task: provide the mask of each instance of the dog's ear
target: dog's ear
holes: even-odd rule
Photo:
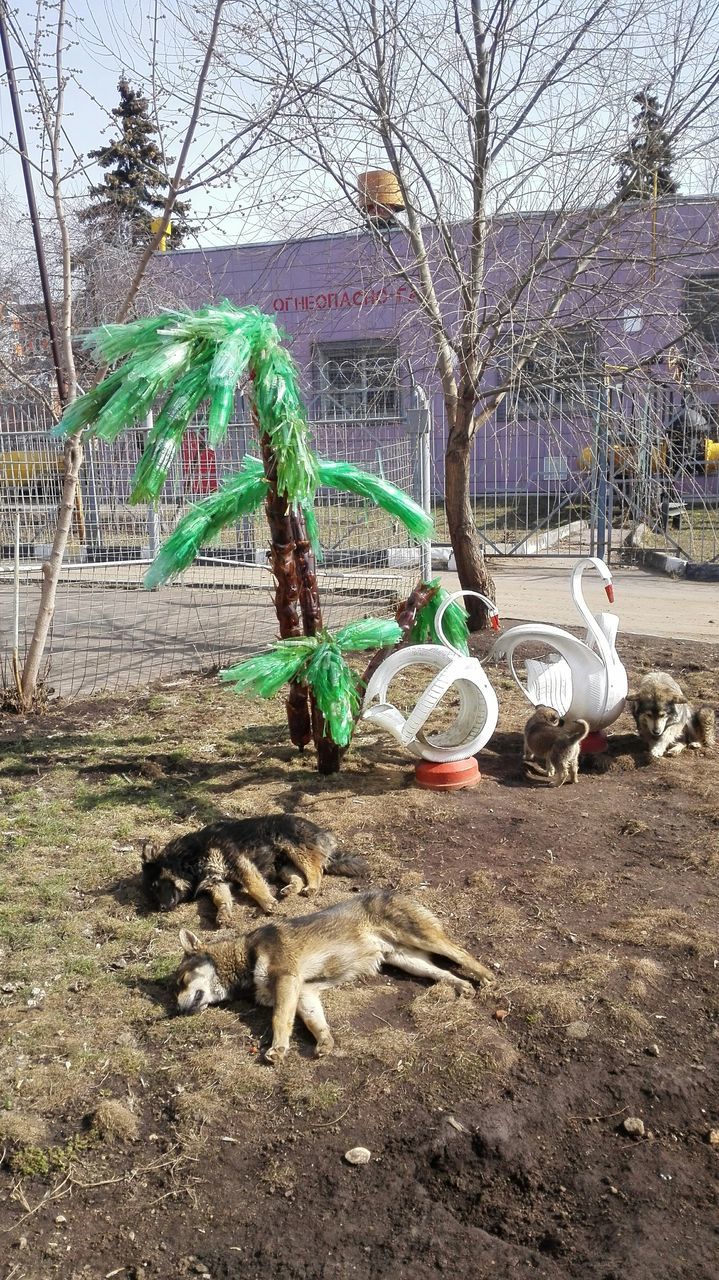
[[[183,928],[179,934],[180,942],[186,954],[191,954],[202,949],[200,940],[195,934],[188,930]]]
[[[639,708],[640,701],[637,695],[628,695],[625,701],[625,708],[629,714],[631,714],[636,719]]]

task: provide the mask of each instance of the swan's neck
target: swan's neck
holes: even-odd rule
[[[592,638],[605,663],[612,662],[612,650],[603,631],[594,615],[590,611],[585,601],[582,590],[582,577],[587,568],[593,567],[590,560],[589,562],[581,562],[576,566],[572,576],[572,593],[575,606],[578,612],[585,622],[589,634]]]

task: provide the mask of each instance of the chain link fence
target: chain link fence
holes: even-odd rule
[[[712,382],[695,383],[690,391],[672,380],[638,372],[628,375],[599,375],[543,381],[527,374],[474,436],[470,466],[470,486],[478,530],[488,554],[502,556],[598,554],[609,557],[634,548],[665,550],[696,562],[715,562],[719,557],[719,386]],[[449,542],[444,504],[444,452],[448,430],[439,411],[433,439],[433,495],[438,541]]]
[[[187,435],[157,507],[130,504],[131,477],[144,445],[145,430],[127,434],[111,448],[98,441],[88,445],[58,596],[48,654],[47,683],[65,697],[105,690],[120,690],[192,670],[212,669],[262,647],[276,636],[272,578],[267,563],[268,534],[262,511],[224,530],[218,543],[203,548],[195,563],[177,581],[151,593],[142,589],[143,573],[188,506],[212,492],[238,468],[245,453],[259,455],[252,423],[234,422],[221,448],[210,449],[201,421]],[[49,435],[50,425],[34,405],[0,409],[0,665],[4,684],[12,685],[12,652],[16,639],[21,663],[37,613],[42,563],[50,551],[63,479],[63,450]],[[318,573],[325,623],[332,628],[369,613],[384,613],[411,589],[420,573],[422,553],[400,525],[364,499],[320,489],[316,506],[324,557]],[[318,455],[352,462],[422,499],[420,451],[428,449],[428,435],[409,430],[404,419],[332,418],[311,423]]]

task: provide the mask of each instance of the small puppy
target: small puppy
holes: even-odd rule
[[[627,707],[633,716],[641,740],[651,759],[677,755],[687,747],[697,748],[714,746],[715,741],[715,712],[705,705],[695,710],[689,703],[677,682],[665,672],[650,672],[642,678],[636,694],[627,699]]]
[[[523,760],[526,770],[533,779],[558,787],[566,783],[576,783],[578,778],[578,767],[581,741],[589,731],[589,724],[583,720],[577,720],[567,724],[553,708],[539,704],[525,726]]]

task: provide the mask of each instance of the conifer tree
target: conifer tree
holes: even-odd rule
[[[89,153],[89,158],[95,160],[106,173],[103,181],[90,189],[94,202],[81,212],[80,218],[99,227],[108,238],[118,243],[134,246],[146,244],[152,235],[151,220],[160,215],[164,207],[168,183],[165,161],[154,139],[158,129],[150,118],[147,99],[123,77],[119,83],[120,103],[112,112],[119,125],[119,135],[103,147]],[[176,201],[173,212],[171,234],[168,238],[168,247],[176,249],[190,230],[186,218],[189,207],[187,202]]]
[[[626,146],[617,158],[620,167],[620,171],[617,187],[624,199],[649,199],[677,193],[678,185],[671,173],[674,157],[670,140],[662,124],[662,112],[657,97],[651,94],[648,87],[634,95],[633,101],[639,108],[633,119],[634,131]]]

